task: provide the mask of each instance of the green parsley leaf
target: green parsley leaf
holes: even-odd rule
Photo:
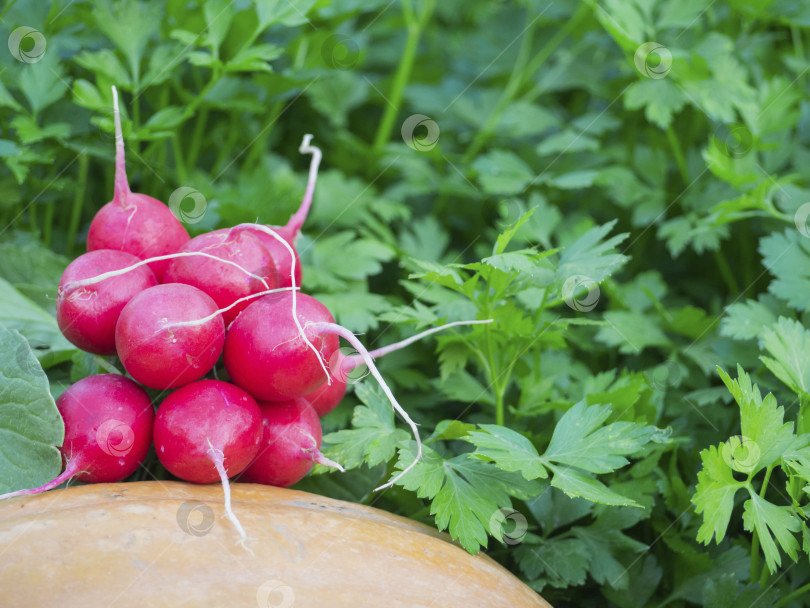
[[[727,530],[734,505],[734,498],[737,490],[745,486],[745,482],[738,481],[734,478],[732,470],[723,457],[717,446],[711,446],[700,453],[703,466],[702,470],[698,473],[698,482],[692,501],[698,514],[703,514],[703,522],[698,531],[697,540],[707,545],[714,536],[717,543],[723,540]]]
[[[789,506],[778,506],[771,503],[750,490],[750,499],[745,502],[743,516],[744,526],[746,530],[758,533],[762,549],[770,572],[774,573],[781,564],[781,556],[776,544],[795,562],[798,557],[798,542],[794,534],[800,530],[800,521],[793,508]]]
[[[394,421],[394,413],[389,401],[375,383],[361,382],[355,385],[355,394],[365,405],[356,406],[352,419],[352,428],[329,433],[323,437],[323,453],[328,457],[340,463],[347,469],[353,469],[364,463],[370,466],[389,461],[394,457],[397,445],[410,437],[405,430],[396,428]]]

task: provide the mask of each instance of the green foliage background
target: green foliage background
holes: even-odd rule
[[[59,335],[52,315],[56,284],[68,261],[83,252],[88,223],[113,192],[112,84],[122,92],[128,170],[133,189],[167,201],[179,187],[192,188],[204,195],[204,211],[185,198],[179,210],[192,234],[247,221],[282,224],[299,205],[309,160],[297,152],[304,133],[312,133],[325,154],[313,209],[300,244],[305,288],[369,345],[380,346],[446,320],[494,318],[494,324],[445,334],[383,359],[379,367],[428,440],[423,461],[390,491],[370,491],[413,460],[415,444],[369,378],[324,422],[326,453],[351,469],[344,476],[317,470],[300,488],[387,509],[446,529],[470,552],[483,548],[557,606],[802,606],[809,591],[810,370],[806,304],[810,288],[810,108],[808,90],[810,6],[798,0],[592,0],[584,2],[429,0],[84,1],[8,2],[0,10],[0,39],[28,26],[47,43],[43,54],[30,33],[0,58],[0,323],[25,335],[47,374],[53,396],[79,378],[120,364],[78,352]],[[30,485],[52,478],[54,464],[32,457]],[[166,477],[155,458],[135,478]],[[12,479],[1,457],[0,480]]]

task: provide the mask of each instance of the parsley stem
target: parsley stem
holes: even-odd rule
[[[729,290],[730,294],[735,296],[741,293],[741,291],[728,262],[725,256],[720,249],[718,249],[713,251],[713,256],[717,264],[719,270]]]
[[[407,39],[394,79],[388,103],[376,133],[373,145],[373,155],[379,156],[383,148],[388,141],[401,105],[405,87],[409,81],[419,42],[422,32],[434,9],[435,0],[427,0],[417,18],[413,14],[413,10],[409,1],[403,2],[403,12],[405,16],[407,27]]]
[[[672,149],[679,172],[685,184],[690,184],[692,180],[690,178],[688,168],[680,142],[675,133],[671,125],[666,129],[666,137]]]
[[[802,596],[810,591],[810,583],[798,588],[784,597],[777,601],[773,608],[780,608],[786,605],[795,599]]]

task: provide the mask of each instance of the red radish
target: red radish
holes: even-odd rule
[[[13,492],[0,496],[0,498],[45,492],[71,479],[89,483],[118,482],[132,474],[144,460],[151,444],[154,413],[149,397],[136,383],[123,376],[115,374],[101,374],[84,378],[71,386],[57,398],[56,403],[65,425],[65,438],[61,450],[65,464],[64,471],[52,481],[38,488]]]
[[[319,417],[323,417],[337,407],[342,401],[345,396],[348,386],[346,380],[340,379],[339,375],[334,373],[330,365],[330,371],[332,382],[323,384],[312,392],[303,397],[313,408]]]
[[[333,323],[333,318],[325,306],[309,295],[286,292],[267,295],[250,304],[229,327],[224,350],[224,363],[231,380],[260,401],[283,401],[303,397],[328,380],[328,374],[323,361],[328,361],[339,345],[336,336],[322,336],[308,329],[309,324],[322,321]]]
[[[229,476],[233,476],[243,471],[258,453],[261,437],[261,414],[255,400],[246,392],[230,383],[216,380],[199,380],[175,390],[160,403],[154,427],[154,441],[158,457],[167,470],[183,480],[195,483],[210,483],[219,480],[219,474],[210,454],[211,447],[223,453]]]
[[[304,397],[321,417],[333,410],[342,400],[345,395],[352,371],[364,364],[363,356],[357,355],[347,356],[338,348],[330,362],[329,367],[332,382],[324,384]],[[425,337],[451,327],[491,323],[492,319],[479,321],[459,321],[450,323],[424,331],[401,341],[368,352],[371,358],[376,359],[387,354],[401,349]]]
[[[311,145],[312,135],[305,135],[298,152],[312,155],[307,185],[305,193],[298,211],[293,215],[285,226],[265,226],[245,224],[236,228],[241,228],[259,238],[273,259],[279,274],[279,287],[292,287],[301,285],[301,264],[297,253],[294,248],[294,240],[306,219],[312,202],[319,167],[322,157],[320,149]],[[274,232],[292,248],[292,257],[289,249],[277,238],[268,232],[265,228],[269,228]],[[294,284],[290,276],[294,275]]]
[[[192,239],[181,248],[179,252],[203,252],[222,260],[229,260],[250,271],[250,276],[233,265],[224,263],[212,258],[178,257],[171,262],[163,278],[164,283],[183,283],[199,288],[210,296],[220,308],[229,306],[239,299],[250,294],[276,288],[278,284],[277,272],[273,259],[257,237],[245,231],[230,229],[223,229],[200,235]],[[247,306],[249,302],[244,302],[222,314],[226,327]]]
[[[228,477],[241,473],[255,457],[258,452],[262,436],[261,413],[254,399],[244,391],[229,383],[216,380],[202,380],[185,386],[171,393],[159,406],[154,426],[154,443],[159,460],[173,475],[192,483],[209,483],[220,480],[224,488],[226,514],[240,533],[242,541],[246,540],[245,532],[231,509]]]
[[[309,473],[316,462],[344,471],[341,466],[323,456],[320,451],[322,431],[318,415],[305,399],[298,399],[284,402],[258,402],[261,410],[263,434],[258,454],[240,476],[240,481],[250,482],[283,487],[288,487],[296,483]]]
[[[152,271],[147,266],[141,266],[128,273],[108,278],[95,284],[76,287],[75,282],[94,277],[106,272],[123,269],[138,263],[140,259],[124,251],[101,249],[83,254],[68,265],[60,280],[56,303],[56,318],[60,329],[69,341],[83,350],[100,355],[115,355],[115,325],[124,306],[134,296],[148,288],[158,284]]]
[[[180,249],[189,239],[187,231],[169,208],[157,199],[130,190],[126,174],[124,146],[116,87],[112,86],[116,140],[116,161],[114,195],[113,200],[102,207],[95,216],[90,225],[87,244],[87,250],[112,249],[126,251],[142,259],[171,253]],[[161,279],[168,265],[166,260],[149,264],[157,279]]]
[[[137,381],[151,388],[164,389],[179,387],[199,379],[213,367],[222,351],[225,338],[225,327],[214,300],[202,291],[189,285],[173,283],[154,286],[135,296],[122,310],[115,330],[116,348],[120,359],[129,374]]]

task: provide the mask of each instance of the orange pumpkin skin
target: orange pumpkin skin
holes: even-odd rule
[[[137,607],[200,607],[251,606],[282,608],[359,607],[469,607],[550,608],[548,603],[501,566],[482,554],[472,556],[432,528],[377,509],[292,490],[252,484],[233,483],[233,507],[247,533],[250,552],[236,544],[239,535],[224,516],[222,493],[220,486],[152,481],[82,486],[0,501],[0,585],[3,607],[50,606],[91,608],[96,606]]]

